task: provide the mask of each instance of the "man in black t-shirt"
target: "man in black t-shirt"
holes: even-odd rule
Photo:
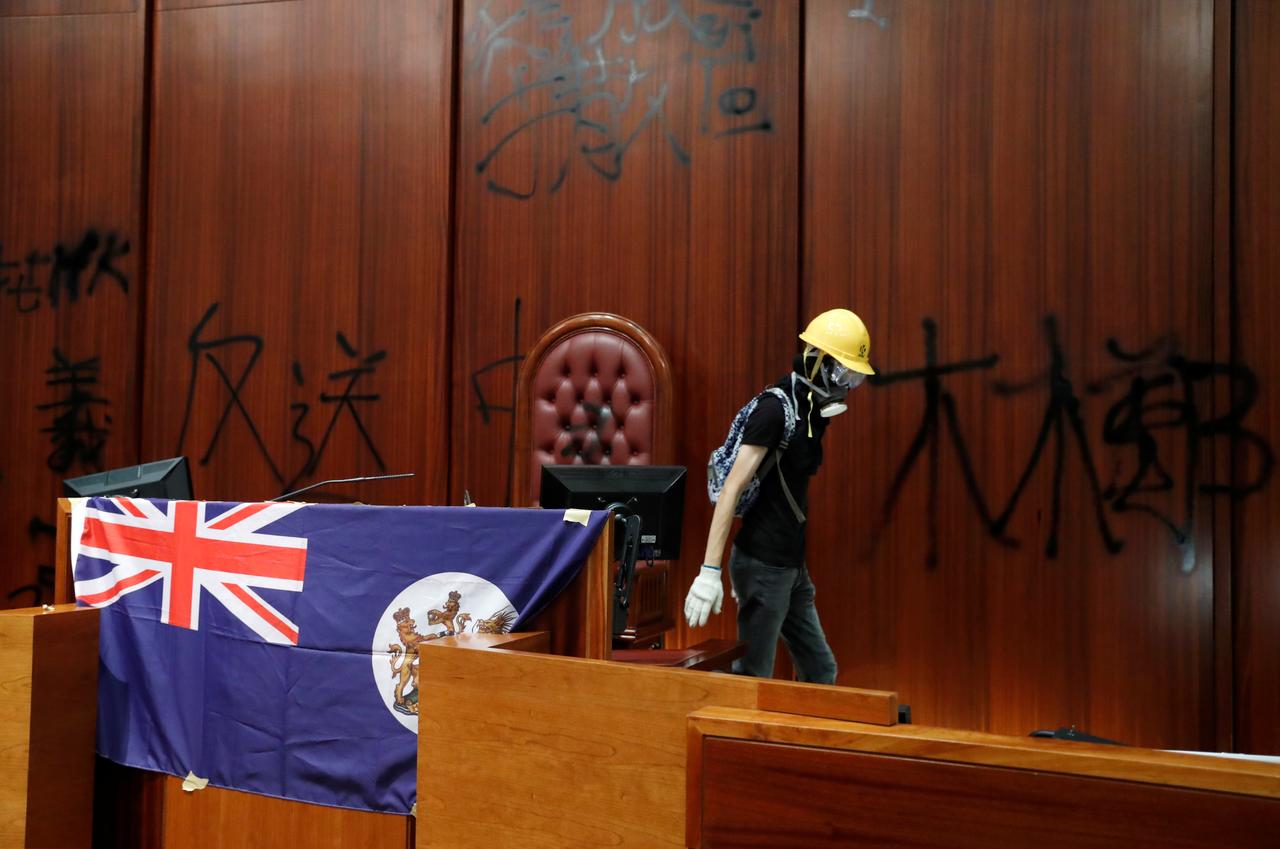
[[[692,628],[705,624],[710,614],[720,612],[723,598],[721,563],[739,496],[756,474],[761,476],[759,497],[743,517],[742,526],[734,542],[729,567],[733,594],[738,603],[738,638],[747,644],[746,655],[733,665],[736,673],[764,677],[772,676],[778,637],[784,639],[801,681],[835,683],[837,668],[814,606],[814,588],[807,571],[805,549],[808,484],[822,463],[822,440],[831,417],[845,411],[847,393],[874,372],[869,362],[869,336],[863,322],[852,312],[838,308],[818,315],[799,337],[807,346],[794,362],[792,373],[775,385],[789,398],[785,402],[770,391],[762,394],[746,422],[740,448],[714,509],[704,563],[685,600],[685,617]],[[794,416],[794,431],[783,449],[788,417]]]

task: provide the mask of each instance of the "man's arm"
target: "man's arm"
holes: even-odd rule
[[[723,553],[733,521],[735,508],[743,491],[753,478],[769,451],[768,446],[742,444],[714,509],[703,564],[718,567],[722,565]]]
[[[723,583],[720,566],[737,503],[743,490],[755,474],[769,449],[763,445],[742,444],[716,505],[713,515],[704,562],[686,597],[684,611],[686,620],[691,628],[705,625],[710,615],[720,613],[723,597]]]

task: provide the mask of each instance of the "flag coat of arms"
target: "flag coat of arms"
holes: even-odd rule
[[[563,511],[511,509],[253,503],[237,504],[95,497],[73,503],[72,530],[76,597],[80,603],[101,608],[98,751],[121,764],[183,776],[193,773],[213,785],[308,802],[375,811],[409,813],[415,801],[418,647],[450,634],[514,631],[554,599],[578,574],[608,515],[597,511],[573,523]]]

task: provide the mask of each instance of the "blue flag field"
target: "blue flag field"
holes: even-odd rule
[[[582,522],[567,521],[564,511],[478,508],[195,502],[96,497],[76,504],[71,518],[77,602],[101,608],[98,750],[103,757],[128,766],[209,780],[210,785],[308,802],[375,811],[409,813],[415,801],[418,647],[446,635],[517,630],[575,578],[603,528],[605,512],[584,513]]]

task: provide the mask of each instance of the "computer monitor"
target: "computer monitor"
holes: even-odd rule
[[[540,502],[543,508],[573,508],[598,510],[620,502],[641,518],[639,558],[643,560],[674,560],[680,553],[686,468],[681,466],[621,465],[547,465],[542,467]]]
[[[189,500],[193,498],[193,494],[186,457],[178,457],[63,480],[64,495],[71,497],[95,497],[120,496],[178,500]]]

